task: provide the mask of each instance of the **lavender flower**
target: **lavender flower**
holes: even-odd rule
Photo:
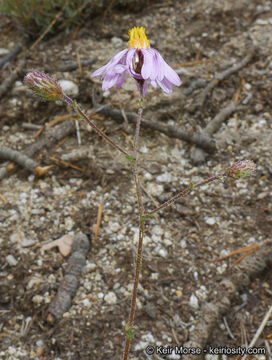
[[[128,49],[123,50],[115,55],[107,64],[95,71],[92,75],[93,77],[100,76],[103,78],[102,90],[105,91],[115,85],[118,89],[122,86],[127,72],[136,80],[138,88],[142,96],[145,96],[148,81],[155,89],[158,85],[167,93],[172,93],[172,86],[181,86],[181,80],[177,74],[164,60],[158,51],[150,47],[150,43],[145,34],[145,29],[142,27],[135,27],[129,30],[130,39],[128,43]]]

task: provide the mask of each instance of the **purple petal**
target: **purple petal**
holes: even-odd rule
[[[114,86],[118,79],[119,75],[120,74],[107,74],[104,79],[103,83],[102,84],[102,91],[106,91],[107,90],[113,86]]]
[[[154,89],[155,87],[156,89],[157,85],[156,81],[151,81],[151,85],[152,85]]]
[[[128,49],[125,49],[120,52],[119,52],[105,65],[97,70],[91,75],[92,77],[101,76],[106,76],[107,71],[113,66],[118,64],[119,62],[128,51]]]
[[[177,73],[166,63],[165,64],[165,77],[173,84],[177,86],[179,86],[181,85],[181,81]]]
[[[156,53],[159,65],[159,69],[160,69],[158,76],[158,80],[161,81],[162,81],[164,77],[168,79],[173,85],[179,86],[181,85],[181,81],[179,77],[175,71],[168,65],[158,51],[154,49],[154,50]]]
[[[170,94],[172,91],[173,84],[166,78],[165,78],[161,81],[157,80],[157,81],[159,85],[166,93]]]
[[[141,74],[144,80],[145,79],[155,80],[157,76],[158,72],[158,65],[156,57],[156,54],[151,50],[153,49],[143,49],[142,51],[144,58],[144,62],[141,70]]]
[[[123,72],[123,73],[121,76],[120,74],[116,83],[116,88],[120,88],[122,85],[125,79],[126,73],[127,72]]]

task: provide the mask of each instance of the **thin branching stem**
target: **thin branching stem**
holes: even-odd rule
[[[65,101],[74,108],[75,112],[82,118],[87,121],[90,126],[107,142],[117,150],[127,157],[127,159],[132,161],[133,159],[134,158],[130,155],[118,145],[101,130],[96,126],[94,122],[90,120],[88,116],[85,114],[77,103],[71,99],[66,95],[65,94],[64,99]]]
[[[196,184],[192,184],[192,183],[185,189],[181,192],[176,195],[158,207],[151,211],[143,215],[142,219],[144,220],[148,217],[152,216],[153,215],[159,211],[171,205],[180,198],[185,196],[195,189],[199,187],[217,180],[219,180],[228,175],[224,174],[218,174],[208,179]]]
[[[129,318],[129,321],[126,330],[126,339],[124,352],[123,356],[123,360],[127,360],[128,358],[130,344],[133,333],[132,328],[135,314],[137,294],[141,269],[142,259],[142,252],[144,229],[144,222],[143,217],[144,209],[142,199],[142,195],[139,177],[138,174],[138,149],[139,135],[142,116],[143,108],[143,100],[141,97],[138,113],[135,133],[134,142],[134,159],[135,157],[134,166],[134,176],[136,187],[137,197],[139,212],[139,237],[137,250],[136,265],[134,281]]]

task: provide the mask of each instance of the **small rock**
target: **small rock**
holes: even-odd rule
[[[168,254],[167,250],[163,249],[160,249],[158,252],[158,254],[164,258],[166,258]]]
[[[32,299],[32,302],[38,305],[40,305],[43,301],[43,296],[39,295],[35,295]]]
[[[62,79],[64,80],[59,80],[58,82],[64,92],[65,93],[70,96],[77,96],[79,94],[79,90],[77,85],[73,82],[69,80],[66,80]]]
[[[170,174],[166,173],[163,174],[158,176],[157,179],[158,181],[168,183],[172,182],[172,178]]]
[[[13,255],[10,254],[6,256],[6,260],[10,266],[15,266],[19,263],[18,262]]]
[[[7,55],[9,52],[9,50],[4,48],[0,48],[0,57]]]
[[[211,226],[215,224],[216,222],[215,218],[211,217],[207,217],[206,216],[205,221],[208,225],[212,225]]]
[[[268,192],[262,192],[258,194],[257,199],[260,200],[261,200],[267,197],[268,196]]]
[[[74,222],[72,218],[71,217],[67,217],[66,219],[65,217],[65,227],[67,231],[71,231],[74,225]]]
[[[122,45],[123,41],[122,39],[114,36],[114,37],[111,38],[111,43],[116,46]]]
[[[199,308],[199,304],[198,299],[195,295],[196,294],[192,294],[190,297],[189,301],[189,305],[195,310],[197,310]]]
[[[109,292],[106,296],[105,294],[105,298],[104,298],[107,303],[111,305],[116,304],[117,300],[117,298],[114,292]]]
[[[91,307],[91,303],[89,299],[87,298],[85,298],[82,302],[82,303],[85,307],[90,308]]]

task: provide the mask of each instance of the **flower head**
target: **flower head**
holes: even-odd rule
[[[143,27],[135,27],[129,30],[129,34],[130,38],[128,44],[128,49],[123,50],[115,55],[107,64],[95,71],[92,75],[93,77],[100,76],[103,78],[102,90],[105,91],[115,85],[118,88],[122,87],[127,72],[136,80],[141,95],[145,95],[148,81],[155,89],[158,85],[167,93],[172,93],[172,86],[181,86],[181,80],[177,74],[165,61],[156,49],[150,48],[150,44],[147,38]]]
[[[243,178],[247,176],[253,175],[256,169],[256,166],[253,161],[249,160],[246,160],[242,161],[240,160],[235,163],[229,168],[225,171],[226,176],[236,179]]]
[[[26,75],[24,79],[24,84],[37,94],[43,98],[45,100],[51,101],[58,100],[64,100],[65,95],[62,90],[61,86],[58,84],[56,80],[42,72],[38,71],[32,71]]]

